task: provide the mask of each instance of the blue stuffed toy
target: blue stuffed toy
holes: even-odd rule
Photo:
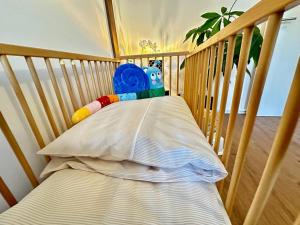
[[[165,91],[163,82],[163,78],[161,70],[158,68],[158,64],[159,66],[161,62],[158,60],[156,60],[152,66],[148,67],[143,67],[144,72],[146,73],[149,81],[150,90],[149,91],[149,97],[154,97],[161,96],[165,95]]]
[[[158,60],[156,60],[152,66],[148,67],[143,67],[144,72],[147,74],[149,80],[150,88],[151,89],[156,89],[161,88],[165,85],[163,85],[162,77],[162,73],[158,67],[156,66],[160,65],[161,62]]]
[[[149,90],[150,86],[149,85],[149,80],[147,76],[143,70],[139,67],[134,64],[130,63],[129,63],[119,66],[116,71],[113,78],[114,88],[115,93],[118,94],[128,93],[139,92],[147,90]]]

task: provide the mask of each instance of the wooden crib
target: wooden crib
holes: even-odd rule
[[[25,58],[32,79],[55,138],[61,135],[46,97],[38,74],[34,64],[32,58],[42,58],[46,66],[62,115],[65,129],[71,128],[70,114],[67,109],[66,102],[62,95],[55,73],[52,66],[53,60],[59,61],[65,83],[73,112],[99,96],[113,93],[112,82],[112,76],[117,66],[122,62],[129,61],[141,66],[147,64],[150,59],[161,59],[163,69],[168,62],[168,89],[170,95],[183,95],[193,115],[199,126],[216,152],[219,150],[221,131],[223,125],[233,61],[233,56],[236,35],[242,33],[242,41],[231,109],[227,129],[222,161],[227,168],[232,144],[234,127],[236,122],[251,41],[254,26],[267,20],[267,26],[257,68],[255,74],[238,149],[228,193],[224,202],[227,213],[231,215],[250,139],[264,86],[283,13],[288,10],[298,5],[300,1],[288,0],[262,0],[225,28],[191,52],[175,52],[155,54],[123,56],[110,58],[33,48],[4,44],[0,44],[0,55],[1,63],[12,87],[38,145],[41,149],[46,145],[27,101],[7,56],[17,56]],[[274,140],[270,154],[254,198],[244,222],[247,225],[256,224],[265,206],[275,182],[278,176],[282,161],[287,150],[299,117],[300,109],[300,60],[295,71],[294,79],[290,89],[284,112]],[[0,111],[0,127],[7,140],[24,170],[33,187],[39,186],[39,181],[35,176],[5,118],[10,115],[3,115]],[[1,177],[0,182],[0,192],[11,207],[16,204],[16,200]],[[221,99],[218,100],[220,85],[221,70],[225,45],[227,45],[226,64]],[[180,93],[180,62],[185,58],[184,93]],[[223,192],[224,180],[218,184],[219,192]],[[172,61],[176,63],[176,72],[172,71]],[[66,64],[72,67],[72,74],[67,71]],[[70,81],[71,76],[77,82],[75,87]],[[299,224],[300,218],[299,215],[295,224]],[[79,78],[79,74],[82,74],[83,82]],[[215,96],[212,104],[210,96]],[[216,109],[220,100],[220,110]],[[176,79],[175,86],[172,79]],[[78,93],[79,99],[74,96]],[[77,69],[80,64],[80,71]],[[215,84],[213,89],[213,79]]]

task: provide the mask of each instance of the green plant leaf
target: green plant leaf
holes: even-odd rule
[[[212,29],[211,36],[212,36],[218,32],[219,31],[220,31],[221,24],[222,20],[220,18],[215,24]]]
[[[182,70],[185,66],[185,59],[184,59],[180,66],[180,70]]]
[[[221,15],[215,12],[207,12],[209,13],[205,13],[200,16],[203,18],[210,19],[218,17],[219,19],[221,16]]]
[[[223,24],[225,28],[229,23],[230,25],[231,21],[227,20],[229,19],[223,18]]]
[[[211,31],[210,30],[206,30],[206,36],[208,40],[211,36]]]
[[[226,7],[222,7],[221,10],[222,14],[226,13],[227,9]]]
[[[205,36],[205,32],[202,32],[199,36],[196,42],[197,46],[198,46],[203,43],[204,38]]]
[[[240,16],[245,12],[241,11],[231,11],[233,12],[224,13],[224,15],[233,15]]]
[[[186,35],[184,42],[188,40],[196,31],[197,33],[198,28],[195,28],[189,31],[188,32]]]
[[[192,43],[193,43],[195,39],[198,34],[199,33],[195,32],[192,37]]]
[[[202,32],[209,29],[213,27],[213,26],[217,21],[219,18],[217,17],[215,18],[209,19],[199,28],[199,32]]]

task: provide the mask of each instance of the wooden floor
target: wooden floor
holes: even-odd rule
[[[259,225],[292,225],[296,217],[300,211],[300,126],[299,122],[283,164],[282,170],[273,190],[272,194],[267,204],[262,216],[259,220]],[[238,225],[242,224],[255,192],[266,162],[280,118],[276,117],[258,117],[256,121],[254,129],[248,151],[246,164],[242,174],[242,178],[240,183],[233,213],[232,222],[233,225]],[[239,116],[236,125],[232,150],[229,168],[230,174],[232,171],[233,165],[244,119],[244,116]],[[230,177],[226,179],[224,193],[227,193]],[[225,136],[228,119],[227,115],[223,129],[223,136]]]

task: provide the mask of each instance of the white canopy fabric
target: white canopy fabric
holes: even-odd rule
[[[228,8],[233,4],[234,0],[211,0],[207,1],[201,0],[114,0],[113,3],[119,44],[121,55],[132,54],[153,53],[153,51],[148,48],[144,52],[138,43],[142,40],[149,40],[152,42],[157,44],[159,52],[165,52],[187,50],[192,50],[194,45],[192,45],[190,40],[186,43],[183,43],[187,31],[203,23],[202,14],[209,11],[220,11],[221,6],[224,6]],[[259,1],[238,0],[233,9],[244,11],[256,4]]]

